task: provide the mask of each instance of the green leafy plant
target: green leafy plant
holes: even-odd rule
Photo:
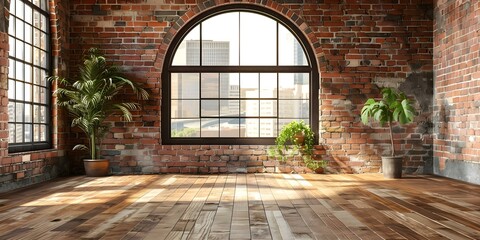
[[[393,124],[396,123],[405,124],[413,122],[414,118],[416,114],[412,101],[408,99],[406,95],[402,92],[397,91],[391,88],[383,88],[381,92],[383,97],[377,101],[371,98],[366,101],[361,111],[361,119],[364,124],[368,123],[370,119],[372,119],[377,122],[383,125],[387,122],[389,129],[392,153],[390,154],[393,156],[395,155],[395,151],[393,139],[393,130],[392,132]]]
[[[66,108],[72,117],[72,126],[78,127],[87,135],[89,142],[88,146],[81,144],[75,145],[74,150],[89,150],[91,159],[95,159],[99,158],[99,148],[101,141],[105,136],[109,129],[109,125],[104,122],[111,115],[120,113],[123,117],[125,121],[131,121],[132,117],[131,110],[139,110],[140,104],[136,102],[124,102],[122,97],[117,94],[124,92],[125,88],[129,88],[136,94],[138,99],[145,100],[149,97],[148,93],[136,83],[122,76],[122,75],[116,66],[108,65],[105,57],[100,54],[98,49],[92,47],[85,55],[83,63],[79,68],[79,75],[73,79],[68,79],[55,76],[49,78],[50,81],[58,81],[59,86],[54,93],[57,98],[57,102],[59,106]]]
[[[316,169],[320,168],[324,168],[327,166],[328,162],[325,160],[316,160],[314,159],[310,156],[305,156],[303,159],[306,167],[310,169],[315,171]]]
[[[268,150],[268,155],[277,159],[281,161],[285,161],[289,158],[296,156],[300,156],[304,162],[307,168],[314,170],[320,167],[326,167],[327,162],[323,160],[315,160],[313,156],[313,150],[315,138],[314,132],[311,130],[310,126],[303,121],[292,121],[283,127],[279,133],[277,137],[275,142],[275,146],[271,146]]]

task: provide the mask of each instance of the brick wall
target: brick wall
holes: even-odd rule
[[[292,20],[304,32],[316,54],[319,65],[320,79],[319,109],[320,141],[317,152],[330,161],[330,170],[334,172],[362,173],[379,171],[381,154],[388,151],[388,139],[384,134],[387,130],[376,125],[368,126],[361,124],[358,116],[363,103],[368,97],[379,97],[379,87],[392,86],[400,88],[419,101],[417,107],[420,113],[414,124],[395,128],[395,147],[407,155],[404,160],[405,171],[422,173],[431,171],[432,153],[431,119],[432,85],[432,49],[433,1],[380,0],[366,1],[335,0],[313,1],[268,1],[242,1],[246,4],[255,4],[278,12]],[[201,145],[197,146],[161,145],[160,128],[161,74],[164,55],[176,31],[192,18],[207,9],[224,4],[230,4],[229,1],[169,1],[163,2],[145,1],[102,1],[78,0],[71,4],[72,23],[70,36],[71,48],[71,66],[76,66],[84,50],[93,46],[100,47],[110,59],[122,67],[130,78],[145,84],[151,93],[151,99],[146,102],[142,111],[135,113],[134,121],[127,124],[112,118],[112,132],[106,139],[103,153],[112,160],[114,171],[119,173],[198,172],[247,172],[270,171],[274,162],[268,160],[265,152],[266,146]],[[297,171],[304,170],[299,162],[293,162],[291,168]]]
[[[480,1],[436,1],[434,28],[434,47],[435,99],[433,112],[435,121],[434,156],[434,170],[436,174],[471,182],[480,183],[480,55]]]
[[[8,90],[8,39],[7,28],[2,26],[8,26],[8,1],[0,1],[5,4],[5,10],[0,4],[1,10],[4,10],[6,14],[0,20],[0,100],[1,98],[0,107],[0,192],[8,191],[14,189],[27,186],[54,178],[65,173],[67,170],[65,158],[65,151],[62,150],[65,141],[65,137],[58,133],[63,131],[64,121],[57,121],[57,116],[62,116],[55,107],[52,110],[55,125],[54,150],[50,150],[9,155],[8,150],[8,98],[7,94]],[[55,6],[62,8],[62,4],[58,1],[51,1],[52,12],[52,28],[53,34],[58,39],[65,38],[65,33],[60,33],[64,36],[57,35],[57,18],[59,13],[55,10]],[[56,49],[60,48],[60,42],[64,40],[53,41],[52,48]],[[56,52],[55,57],[56,61],[62,58],[63,53]],[[64,11],[59,14],[65,15]]]

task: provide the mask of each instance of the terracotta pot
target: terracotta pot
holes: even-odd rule
[[[302,147],[305,143],[305,137],[303,133],[304,132],[298,132],[300,133],[296,133],[294,137],[295,140],[297,144],[301,145]]]
[[[109,160],[107,159],[84,159],[84,166],[86,174],[86,176],[91,177],[100,177],[109,175],[110,171],[109,164]]]
[[[324,172],[324,168],[322,167],[318,167],[320,168],[315,169],[315,173],[319,174],[323,174]]]
[[[395,157],[387,156],[382,156],[382,171],[385,178],[401,178],[402,176],[402,164],[403,156],[393,156]]]

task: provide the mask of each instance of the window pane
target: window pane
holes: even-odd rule
[[[202,73],[201,82],[201,97],[204,98],[218,98],[219,96],[219,74],[217,73]]]
[[[240,123],[238,118],[228,118],[226,119],[221,119],[220,122],[220,137],[229,137],[233,138],[241,136],[240,135],[240,130],[239,132],[240,127]]]
[[[275,73],[261,73],[260,76],[260,98],[276,98],[277,96],[277,74]]]
[[[295,36],[287,29],[283,25],[279,24],[279,35],[278,39],[279,41],[279,65],[287,65],[304,66],[309,65],[307,61],[306,56],[302,47]]]
[[[172,100],[171,103],[171,117],[174,118],[198,118],[199,116],[199,100]]]
[[[13,39],[15,38],[9,37],[9,56],[14,57],[16,56],[16,45],[15,47],[16,41]]]
[[[47,66],[47,56],[46,52],[42,51],[40,53],[40,66],[44,68],[48,67]]]
[[[8,33],[10,36],[14,36],[16,35],[15,32],[15,25],[16,21],[14,17],[11,17],[9,23],[8,29]],[[9,44],[10,43],[13,41],[9,40]],[[12,49],[11,46],[10,49]]]
[[[40,122],[42,123],[46,123],[47,121],[47,117],[48,111],[47,107],[43,106],[40,106]]]
[[[32,81],[32,69],[31,65],[28,65],[28,64],[24,66],[25,68],[24,72],[25,76],[25,81],[31,83]]]
[[[33,141],[40,141],[40,125],[36,124],[34,124],[34,128]]]
[[[23,129],[23,125],[21,124],[16,124],[15,127],[15,141],[16,143],[20,143],[23,142],[23,133],[24,133]]]
[[[31,102],[32,100],[32,85],[30,84],[25,84],[25,101]]]
[[[9,124],[9,143],[15,143],[16,136],[15,135],[16,133],[15,128],[15,124]]]
[[[20,59],[23,59],[24,57],[24,43],[22,41],[18,40],[16,40],[15,47],[16,48],[15,51],[15,56]]]
[[[9,80],[8,83],[8,96],[10,99],[14,99],[15,97],[15,81],[11,80]]]
[[[34,11],[33,20],[33,26],[36,28],[40,28],[40,24],[41,20],[40,17],[40,13],[38,11]]]
[[[259,115],[259,100],[241,100],[241,116],[254,117],[258,117]]]
[[[25,24],[24,23],[21,19],[17,18],[14,20],[16,21],[15,26],[16,27],[15,31],[17,39],[22,40],[24,39]]]
[[[202,65],[238,65],[239,53],[239,44],[238,40],[239,34],[239,15],[238,11],[233,13],[224,13],[208,19],[202,23]]]
[[[30,123],[32,122],[32,105],[30,104],[24,104],[25,108],[25,122]]]
[[[185,65],[198,66],[200,63],[200,45],[199,47],[200,35],[199,26],[194,27],[183,40],[177,49],[174,57],[172,65]]]
[[[40,125],[40,141],[46,141],[48,132],[47,133],[47,129],[46,125]]]
[[[239,73],[220,73],[220,97],[223,98],[239,98]]]
[[[296,119],[304,118],[308,118],[309,116],[309,101],[307,100],[279,100],[279,117],[282,118],[298,118]]]
[[[15,77],[18,81],[19,80],[23,81],[24,79],[24,64],[18,61],[16,63],[15,70],[16,72]]]
[[[274,20],[259,14],[244,12],[240,12],[240,65],[276,65],[276,27],[277,23]]]
[[[41,34],[40,30],[36,29],[34,29],[33,44],[34,45],[38,47],[40,46],[41,40]]]
[[[260,100],[260,116],[265,117],[276,117],[277,115],[277,101],[275,100]]]
[[[25,59],[23,59],[27,62],[31,63],[32,61],[32,46],[28,44],[25,44]]]
[[[245,130],[244,133],[243,131],[244,135],[240,137],[259,137],[259,119],[252,119],[248,118],[250,119],[245,119]]]
[[[9,59],[8,77],[9,78],[14,78],[15,74],[15,61],[11,59]]]
[[[173,119],[171,122],[171,138],[192,137],[200,137],[200,120],[198,119]]]
[[[258,98],[259,96],[259,79],[258,81],[259,74],[257,73],[241,73],[240,76],[240,90],[241,98]]]
[[[47,79],[46,81],[47,76],[48,76],[46,71],[45,70],[41,70],[40,73],[40,85],[45,86],[47,86]]]
[[[48,103],[46,101],[47,97],[47,93],[46,88],[42,87],[40,87],[40,103],[44,104]]]
[[[24,83],[20,82],[16,82],[16,92],[15,94],[16,100],[24,100]]]
[[[8,115],[9,117],[8,121],[10,122],[14,122],[15,120],[15,103],[10,101],[8,104]]]
[[[309,73],[279,73],[279,99],[309,99]]]
[[[45,32],[47,32],[47,25],[48,23],[45,16],[43,15],[41,15],[41,30]]]
[[[240,101],[238,100],[220,100],[220,116],[240,116]]]
[[[199,73],[171,73],[171,99],[199,99]]]
[[[40,8],[42,8],[42,10],[48,10],[48,6],[45,0],[40,0]]]
[[[26,5],[25,8],[25,19],[24,19],[27,23],[31,24],[33,23],[32,18],[32,8],[30,6]]]
[[[260,137],[276,137],[277,135],[277,119],[273,118],[271,119],[260,119]]]
[[[25,142],[32,142],[32,134],[33,132],[32,133],[33,128],[32,130],[32,125],[30,124],[25,124],[25,130],[24,128],[25,134]]]
[[[202,100],[201,103],[201,116],[204,117],[218,117],[219,115],[219,100]]]
[[[40,85],[41,83],[40,79],[41,77],[41,69],[39,68],[34,67],[34,75],[33,80],[34,84]]]
[[[46,50],[47,48],[47,35],[45,33],[41,33],[41,43],[40,45],[41,49]]]
[[[41,59],[40,53],[40,49],[39,49],[35,47],[34,48],[34,52],[33,61],[34,65],[40,66],[40,57]]]
[[[33,102],[39,103],[40,101],[40,87],[38,86],[33,86]]]
[[[219,137],[219,119],[205,119],[205,118],[201,120],[201,126],[202,124],[201,131],[201,137]]]
[[[32,34],[32,27],[30,25],[26,24],[25,25],[25,42],[32,44],[33,39]]]
[[[10,2],[10,9],[9,9],[11,14],[15,13],[16,11],[16,1],[12,1],[12,0]]]
[[[34,108],[33,115],[33,119],[34,123],[40,123],[40,106],[36,105],[34,105],[33,108]]]
[[[12,2],[16,2],[16,6],[15,15],[19,18],[23,19],[24,17],[24,10],[25,4],[21,1],[14,1]]]

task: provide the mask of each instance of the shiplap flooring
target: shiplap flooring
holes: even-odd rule
[[[60,179],[30,188],[0,195],[0,239],[221,239],[436,239],[480,239],[480,186],[432,176],[420,176],[408,177],[398,180],[385,180],[380,174],[349,175],[285,174],[231,174],[227,175],[163,175],[113,176],[102,178],[75,177]]]

